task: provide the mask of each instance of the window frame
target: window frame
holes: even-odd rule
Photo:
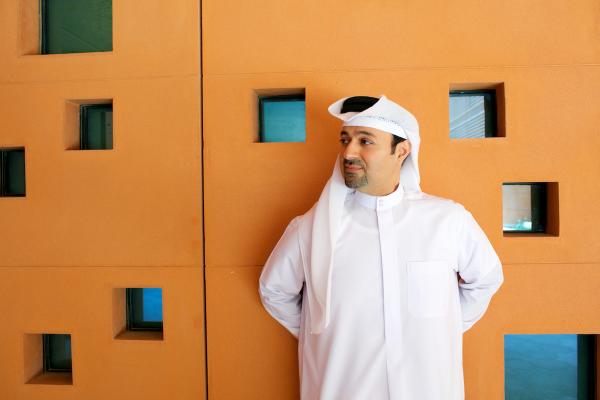
[[[507,336],[517,337],[520,336],[539,336],[574,335],[577,343],[576,354],[577,361],[576,366],[577,374],[576,391],[577,389],[576,400],[595,400],[597,395],[598,387],[598,383],[596,378],[600,361],[598,357],[597,348],[600,339],[600,335],[596,334],[578,333],[504,333],[503,338],[504,379],[504,385],[505,393],[507,393],[508,377],[509,368],[507,368],[507,356],[508,356],[506,344]]]
[[[593,334],[577,334],[577,349],[578,355],[577,372],[578,400],[596,399],[597,397],[598,383],[596,378],[598,369],[597,346],[597,335]],[[579,362],[580,358],[584,360],[583,362]]]
[[[40,11],[39,15],[40,21],[39,19],[40,27],[40,54],[44,55],[51,54],[55,53],[48,53],[48,23],[47,19],[48,13],[48,0],[40,0]]]
[[[531,192],[531,208],[532,230],[505,230],[503,225],[503,233],[535,234],[548,233],[548,193],[547,182],[510,182],[501,184],[504,186],[511,186],[518,185],[523,186],[527,185],[530,186]],[[533,187],[538,187],[538,190],[533,190]],[[544,201],[538,202],[538,201],[541,197]]]
[[[8,147],[6,148],[0,148],[0,197],[26,197],[26,189],[25,158],[25,147]],[[24,192],[21,194],[15,194],[7,193],[6,183],[8,182],[7,176],[8,172],[7,163],[7,153],[13,151],[21,151],[23,154],[23,164],[24,176],[23,174]]]
[[[80,104],[80,117],[79,140],[79,150],[112,150],[114,146],[107,147],[106,142],[106,138],[103,138],[104,144],[103,142],[104,147],[97,149],[88,148],[87,145],[88,130],[87,127],[88,117],[88,113],[92,110],[100,110],[104,109],[113,112],[113,103],[108,104]],[[111,138],[114,132],[111,129]]]
[[[143,318],[143,288],[126,288],[126,329],[129,331],[163,331],[163,325],[164,321],[144,321]],[[161,292],[161,308],[163,305],[162,289]],[[135,295],[136,291],[140,291],[142,295]],[[139,315],[141,311],[142,315]]]
[[[65,372],[72,373],[72,348],[70,346],[69,359],[71,368],[56,368],[52,366],[52,346],[50,343],[51,336],[68,336],[71,342],[71,334],[43,334],[43,368],[44,372]]]
[[[41,55],[64,54],[81,54],[91,52],[112,52],[114,48],[113,37],[114,39],[113,5],[111,0],[111,43],[110,50],[85,51],[58,53],[52,52],[48,52],[48,30],[49,0],[39,0],[39,23],[40,27],[39,31],[40,53]]]
[[[304,141],[289,141],[281,142],[267,141],[265,140],[264,123],[264,117],[263,102],[264,100],[278,102],[300,101],[304,102],[306,108],[306,97],[304,93],[302,94],[269,95],[258,96],[259,125],[259,143],[306,143],[306,126],[304,133]],[[306,110],[304,116],[306,123]]]
[[[496,95],[497,94],[495,89],[484,89],[462,90],[449,90],[449,102],[451,97],[468,97],[476,95],[482,95],[484,99],[484,123],[485,129],[484,138],[499,137],[498,116],[498,111]],[[465,139],[463,138],[450,138],[453,139]]]

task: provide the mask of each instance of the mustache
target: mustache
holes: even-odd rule
[[[365,167],[364,163],[360,160],[356,159],[344,159],[344,165],[345,167],[352,166],[358,166],[364,169]]]

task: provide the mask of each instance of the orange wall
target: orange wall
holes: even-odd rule
[[[600,144],[600,11],[596,1],[496,2],[467,1],[287,2],[268,0],[245,2],[224,0],[182,1],[113,1],[113,51],[109,53],[39,56],[20,54],[19,1],[0,1],[0,147],[25,146],[27,198],[0,198],[0,306],[5,320],[0,333],[0,399],[104,399],[109,398],[204,399],[207,383],[209,399],[298,399],[297,341],[265,313],[258,300],[257,281],[264,261],[291,218],[306,211],[317,198],[331,170],[337,149],[338,122],[328,115],[325,107],[341,96],[384,93],[416,114],[422,128],[421,169],[423,191],[457,200],[473,212],[504,262],[506,281],[483,320],[465,335],[466,396],[473,399],[503,399],[503,333],[599,333],[600,248],[596,228],[600,219],[600,163],[596,154]],[[503,82],[506,94],[506,138],[450,141],[448,133],[448,88],[454,83]],[[503,237],[501,183],[511,181],[554,181],[559,183],[560,236]],[[256,144],[256,89],[305,88],[307,100],[307,143]],[[122,341],[113,339],[113,288],[163,286],[164,341]],[[73,386],[25,385],[24,340],[28,333],[71,333],[73,342]],[[66,100],[114,99],[114,150],[81,152],[64,150]],[[208,382],[205,382],[204,325],[204,283],[206,288]],[[202,66],[200,62],[200,22],[202,26]],[[203,274],[203,238],[207,246]],[[205,148],[201,155],[201,129]]]
[[[113,1],[113,52],[54,55],[24,55],[19,40],[22,30],[19,6],[36,0],[0,1],[0,147],[24,146],[26,162],[26,198],[0,198],[0,309],[4,320],[0,332],[0,399],[105,399],[109,398],[200,399],[205,397],[204,313],[203,274],[201,129],[200,118],[200,31],[199,2],[188,0],[173,2],[153,0],[143,2]],[[113,289],[129,287],[163,287],[164,341],[114,340],[113,335]],[[73,346],[73,385],[25,385],[24,339],[26,334],[71,333]],[[114,150],[90,151],[67,151],[65,142],[67,100],[114,99]]]
[[[327,114],[326,107],[341,96],[385,94],[414,113],[420,123],[422,143],[420,158],[423,191],[461,202],[474,214],[503,261],[506,280],[483,320],[465,334],[465,377],[467,399],[504,399],[503,335],[513,333],[599,333],[600,248],[597,227],[600,220],[600,162],[597,155],[600,144],[600,9],[594,0],[566,3],[556,0],[541,2],[514,0],[499,3],[464,0],[451,2],[423,1],[332,2],[263,0],[254,2],[204,0],[203,6],[203,105],[208,365],[208,387],[210,399],[298,399],[297,341],[262,310],[256,289],[261,267],[291,218],[305,212],[316,200],[331,171],[336,154],[339,122]],[[506,138],[449,140],[448,93],[451,84],[476,83],[504,83],[506,110]],[[560,236],[504,237],[502,231],[502,182],[541,181],[559,182]],[[256,143],[256,89],[306,88],[307,143]]]

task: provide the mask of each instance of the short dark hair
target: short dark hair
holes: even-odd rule
[[[396,135],[392,135],[391,148],[391,154],[395,154],[394,153],[398,144],[406,140],[406,139],[400,137]]]

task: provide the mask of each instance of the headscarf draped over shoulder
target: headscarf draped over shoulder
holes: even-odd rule
[[[330,318],[331,281],[334,253],[333,253],[341,220],[343,206],[347,195],[353,191],[346,186],[337,159],[332,175],[325,186],[312,212],[312,237],[309,258],[305,266],[306,284],[310,314],[311,334],[319,334],[328,326]],[[375,128],[409,140],[411,144],[411,151],[401,167],[400,182],[404,191],[421,191],[418,163],[418,156],[420,140],[418,123],[415,117],[403,107],[381,95],[373,105],[361,111],[352,111],[351,102],[366,97],[345,97],[331,104],[328,109],[329,113],[343,121],[343,126],[361,126]]]

